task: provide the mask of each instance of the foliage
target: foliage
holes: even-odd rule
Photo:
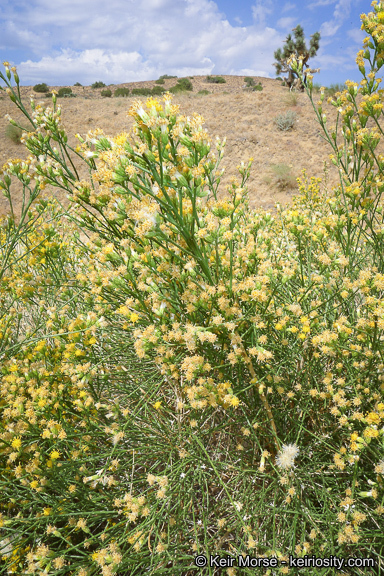
[[[287,106],[297,106],[298,101],[298,97],[297,93],[293,92],[288,92],[288,93],[284,95],[284,104]]]
[[[272,213],[249,208],[247,186],[252,161],[241,163],[225,191],[220,188],[224,141],[212,141],[200,115],[183,116],[168,94],[131,105],[134,132],[108,136],[94,129],[73,148],[69,144],[54,93],[51,108],[32,102],[32,113],[22,103],[16,71],[0,74],[11,100],[35,127],[24,139],[30,155],[26,160],[10,160],[3,166],[0,185],[10,204],[10,215],[0,225],[0,442],[1,568],[4,573],[29,576],[35,574],[193,576],[196,554],[273,556],[282,562],[292,557],[368,558],[377,562],[375,568],[348,567],[349,575],[382,574],[384,494],[384,257],[383,157],[378,153],[383,99],[376,76],[383,65],[381,30],[384,8],[380,2],[362,21],[367,37],[356,61],[364,78],[359,85],[352,82],[330,102],[338,109],[338,125],[328,129],[323,92],[314,108],[340,174],[340,185],[331,192],[321,190],[319,181],[304,174],[292,205]],[[38,197],[47,184],[66,190],[73,203],[69,212]],[[19,180],[23,190],[22,214],[17,220],[12,207],[12,180]],[[79,165],[83,163],[89,178],[80,180]],[[322,576],[334,575],[335,567],[323,567]],[[279,565],[275,574],[287,574],[287,566]]]
[[[274,120],[275,123],[279,129],[283,131],[287,131],[292,129],[295,123],[297,117],[296,113],[290,110],[287,111],[278,115]]]
[[[128,88],[120,87],[114,90],[114,97],[126,97],[128,96],[130,91],[129,90]]]
[[[107,85],[103,82],[101,81],[97,81],[95,82],[90,86],[94,89],[101,88],[103,88]]]
[[[165,88],[164,88],[160,86],[154,86],[151,91],[151,94],[154,95],[161,95],[165,92]]]
[[[60,97],[64,97],[73,96],[72,88],[68,87],[63,87],[59,89],[58,92],[57,96]]]
[[[104,89],[106,90],[101,90],[101,95],[102,97],[106,97],[110,98],[112,95],[112,91],[109,89]]]
[[[199,93],[196,94],[201,95],[207,95],[211,93],[206,89],[203,89],[197,92]]]
[[[131,92],[131,95],[134,96],[149,96],[153,93],[152,92],[151,88],[147,88],[144,87],[140,88],[133,88]]]
[[[23,141],[23,133],[27,133],[33,129],[33,126],[27,122],[27,126],[22,126],[18,125],[14,122],[7,124],[5,132],[5,136],[15,144],[21,144]]]
[[[164,79],[173,79],[178,77],[176,75],[172,75],[164,74],[159,77],[160,81],[162,79],[166,80]]]
[[[155,84],[161,85],[165,84],[165,82],[164,78],[160,78],[154,82],[157,83]]]
[[[14,143],[16,144],[20,144],[21,143],[22,129],[17,126],[12,125],[8,124],[6,128],[5,133],[6,137]]]
[[[45,83],[42,83],[35,85],[33,88],[34,91],[38,93],[45,93],[49,92],[49,88],[47,84]]]
[[[177,80],[177,84],[169,89],[169,92],[173,93],[177,93],[187,91],[192,91],[193,89],[193,85],[189,78],[181,78]]]
[[[206,82],[210,83],[214,83],[219,84],[226,83],[226,80],[221,76],[212,76],[208,75],[206,78]]]
[[[336,83],[332,84],[328,87],[326,87],[325,92],[327,97],[330,97],[335,95],[336,93],[341,92],[344,90],[345,90],[346,85],[341,83]]]
[[[271,170],[274,182],[280,190],[292,189],[296,187],[297,182],[295,177],[290,166],[282,163],[271,165]]]
[[[255,82],[253,78],[251,77],[245,77],[244,80],[245,84],[246,82],[247,87],[251,87],[255,85]]]
[[[291,87],[295,79],[298,79],[299,75],[297,70],[294,70],[290,64],[290,59],[293,58],[301,62],[301,68],[304,72],[303,77],[303,84],[306,84],[306,68],[309,68],[308,60],[315,57],[319,48],[320,36],[319,32],[314,33],[310,39],[310,44],[308,50],[304,35],[304,31],[301,25],[298,25],[293,29],[294,35],[288,34],[284,45],[282,49],[280,48],[274,52],[274,57],[276,61],[274,65],[278,76],[283,72],[288,72],[288,77],[284,79],[287,85]]]
[[[73,85],[77,87],[82,87],[82,84],[78,82],[77,82]]]
[[[252,91],[262,91],[263,89],[263,87],[260,81],[259,83],[253,86],[252,87]]]

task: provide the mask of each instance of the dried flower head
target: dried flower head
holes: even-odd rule
[[[281,468],[285,469],[290,468],[294,465],[294,461],[297,456],[299,452],[299,448],[294,444],[289,444],[287,445],[283,445],[276,458],[276,464]]]

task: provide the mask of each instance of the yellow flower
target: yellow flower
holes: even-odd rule
[[[61,455],[59,451],[57,450],[53,450],[50,455],[51,460],[59,459]]]
[[[162,404],[162,402],[160,401],[158,401],[154,403],[153,406],[156,410],[159,410]]]
[[[13,449],[19,450],[21,447],[21,441],[20,437],[17,437],[13,439],[12,444],[11,443]]]
[[[139,315],[137,313],[133,313],[130,315],[130,319],[132,323],[136,323],[139,318]]]

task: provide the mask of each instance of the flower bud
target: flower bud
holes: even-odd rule
[[[6,91],[8,95],[11,100],[11,101],[15,103],[16,102],[16,98],[14,94],[10,88],[7,88]]]

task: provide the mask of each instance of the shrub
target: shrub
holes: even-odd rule
[[[279,189],[283,190],[296,188],[297,184],[296,178],[292,172],[291,167],[283,163],[279,163],[271,166],[271,170],[274,182]]]
[[[260,81],[259,83],[252,87],[252,90],[255,91],[262,91],[263,89],[263,87]]]
[[[160,86],[154,86],[151,91],[151,94],[154,95],[162,95],[164,92],[165,90],[166,89]]]
[[[164,74],[165,75],[163,75],[159,77],[160,81],[162,79],[166,80],[164,79],[172,79],[177,78],[177,76]]]
[[[314,104],[310,85],[308,93],[340,174],[340,184],[327,193],[316,179],[303,176],[292,205],[271,212],[249,209],[247,185],[252,161],[244,162],[221,191],[223,141],[216,140],[216,156],[200,115],[189,118],[177,112],[168,99],[133,104],[129,112],[135,124],[132,133],[107,136],[97,129],[75,149],[67,145],[67,134],[52,107],[33,117],[38,129],[25,143],[33,159],[8,161],[2,168],[0,186],[12,209],[14,179],[21,184],[22,215],[17,221],[12,215],[1,221],[0,304],[0,440],[1,572],[9,574],[193,575],[197,552],[235,557],[304,557],[360,557],[376,562],[372,569],[348,567],[350,576],[379,575],[384,545],[383,351],[384,329],[383,199],[381,143],[383,132],[377,109],[381,46],[374,42],[381,30],[384,5],[380,2],[362,22],[373,48],[358,53],[358,64],[364,75],[360,84],[352,82],[333,103],[338,115],[334,133],[328,133],[321,95]],[[46,184],[65,189],[73,203],[69,212],[38,198]],[[336,566],[322,567],[321,576],[334,576]],[[9,95],[27,115],[17,90]],[[7,72],[0,79],[11,89]],[[77,169],[90,175],[80,180]]]
[[[336,93],[341,92],[345,89],[345,84],[337,83],[332,84],[326,88],[327,97],[331,97],[335,95]]]
[[[49,90],[49,88],[47,84],[45,83],[40,83],[42,84],[38,84],[33,87],[33,90],[38,93],[47,93]]]
[[[101,81],[97,81],[95,82],[90,86],[94,89],[101,88],[103,88],[107,85],[103,82]]]
[[[154,82],[157,83],[155,84],[161,85],[165,84],[165,82],[164,78],[160,78]]]
[[[284,97],[284,102],[286,106],[296,106],[298,101],[298,97],[297,93],[293,92],[288,92]]]
[[[77,82],[73,85],[76,87],[82,87],[82,84],[78,82]]]
[[[146,88],[145,87],[141,88],[133,88],[131,92],[131,95],[134,96],[149,96],[152,94],[152,90],[150,88]]]
[[[7,124],[5,133],[6,137],[14,143],[17,144],[21,144],[22,129],[17,126],[11,125],[13,124]]]
[[[32,125],[28,123],[27,126],[21,127],[23,126],[16,125],[9,123],[6,127],[5,132],[5,136],[14,143],[17,144],[21,144],[21,139],[23,132],[33,131],[33,127]]]
[[[206,89],[203,89],[197,92],[199,93],[196,94],[201,95],[207,95],[211,93]]]
[[[182,79],[178,79],[177,84],[169,89],[169,92],[173,93],[177,93],[187,91],[191,91],[193,90],[193,86],[191,82],[188,78],[180,78]]]
[[[110,98],[112,95],[112,91],[109,89],[104,89],[106,90],[101,90],[101,96],[104,97]]]
[[[121,87],[114,90],[114,97],[126,97],[128,96],[130,91],[129,90],[128,88]]]
[[[278,129],[283,131],[287,131],[292,129],[295,123],[297,117],[296,113],[290,110],[289,110],[284,113],[279,114],[274,120],[275,124],[277,125]]]
[[[253,78],[251,77],[246,77],[245,76],[244,81],[247,85],[247,87],[251,87],[255,85],[255,82]]]
[[[190,80],[191,79],[185,78],[181,78],[177,80],[177,85],[181,86],[183,90],[192,91],[193,89],[193,85]]]
[[[221,76],[212,76],[208,75],[206,78],[206,82],[219,84],[226,83],[226,80]]]
[[[59,89],[58,92],[57,96],[60,97],[64,97],[73,96],[72,89],[73,88],[67,87],[63,87]]]

